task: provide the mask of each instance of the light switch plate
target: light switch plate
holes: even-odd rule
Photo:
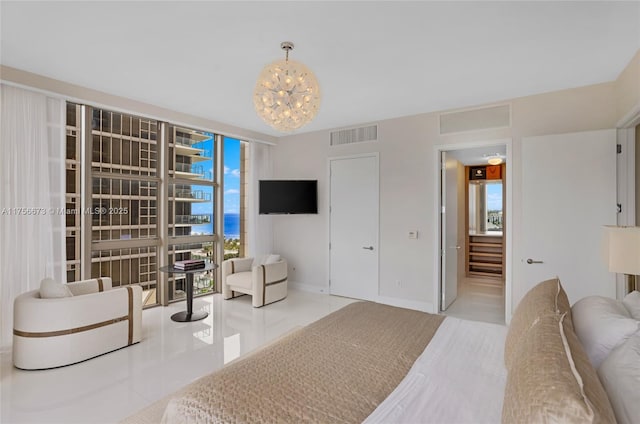
[[[409,239],[417,239],[418,237],[418,231],[416,230],[412,231],[409,231],[408,235],[409,237]]]

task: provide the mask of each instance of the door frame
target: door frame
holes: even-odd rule
[[[635,141],[636,135],[636,126],[640,125],[640,100],[616,123],[617,137],[616,143],[622,146],[623,155],[617,155],[617,196],[618,202],[622,204],[622,213],[618,213],[617,225],[622,226],[640,226],[640,222],[635,217],[640,216],[636,210],[636,196],[637,190],[635,176],[640,163],[636,163],[636,145]],[[617,299],[622,299],[626,294],[626,278],[623,274],[616,273],[616,295]]]
[[[327,158],[327,169],[326,173],[327,179],[327,214],[326,223],[328,231],[328,242],[327,246],[328,250],[327,261],[328,294],[332,295],[330,282],[331,272],[331,252],[330,248],[331,240],[331,203],[332,199],[331,194],[331,162],[337,160],[368,158],[374,157],[376,165],[376,179],[375,179],[377,199],[377,223],[375,236],[376,246],[375,256],[376,260],[376,285],[374,298],[366,300],[376,301],[380,294],[380,163],[379,152],[369,152],[367,153],[339,156],[331,156]]]
[[[462,150],[481,147],[506,146],[506,168],[505,183],[506,191],[505,212],[506,218],[504,224],[506,228],[505,247],[505,323],[507,324],[511,321],[512,295],[513,249],[513,215],[512,198],[513,176],[513,138],[503,138],[505,139],[486,140],[471,142],[453,142],[449,144],[434,145],[433,162],[434,197],[433,206],[434,217],[433,238],[434,265],[433,284],[433,313],[440,313],[442,299],[441,280],[442,271],[441,266],[440,243],[442,235],[441,202],[441,151],[449,151]]]
[[[454,303],[458,295],[458,284],[460,277],[459,271],[460,267],[459,257],[461,252],[456,248],[455,254],[449,250],[451,247],[448,242],[452,240],[447,233],[451,230],[453,222],[456,234],[454,245],[457,246],[460,239],[459,216],[461,208],[465,211],[465,204],[459,205],[458,200],[460,179],[458,177],[458,160],[447,155],[448,151],[441,151],[440,156],[441,170],[440,175],[442,179],[443,175],[446,183],[441,189],[439,193],[442,207],[444,206],[446,213],[440,215],[440,227],[448,230],[444,232],[440,232],[441,239],[440,243],[442,256],[440,263],[444,263],[444,267],[442,267],[440,277],[440,287],[444,289],[444,293],[441,294],[439,308],[443,312]],[[451,187],[449,177],[449,170],[446,165],[449,160],[453,160],[456,164],[454,169],[456,186],[454,191],[455,203],[455,209],[453,214],[449,209],[454,204],[450,200],[449,192]],[[449,258],[455,256],[455,296],[448,305],[447,293],[449,284],[451,282],[449,272],[451,263]]]

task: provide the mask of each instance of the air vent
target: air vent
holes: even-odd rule
[[[330,138],[330,145],[332,146],[356,143],[370,141],[377,141],[377,125],[373,125],[371,126],[342,130],[331,132]]]
[[[511,123],[510,109],[510,105],[499,105],[497,106],[485,107],[476,109],[442,114],[440,116],[440,135],[481,130],[510,127]]]

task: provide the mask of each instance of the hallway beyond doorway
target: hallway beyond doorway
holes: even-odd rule
[[[501,324],[505,324],[504,303],[504,283],[496,284],[497,280],[488,278],[468,277],[462,277],[458,287],[458,296],[452,304],[443,314],[463,319]]]

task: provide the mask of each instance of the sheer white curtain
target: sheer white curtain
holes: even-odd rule
[[[248,256],[255,257],[261,255],[268,254],[273,252],[273,230],[272,221],[273,217],[266,215],[259,215],[259,180],[264,179],[270,179],[272,176],[271,146],[263,143],[251,142],[249,146],[250,183],[248,188],[249,192],[248,217]]]
[[[19,294],[37,288],[42,278],[49,277],[61,282],[66,282],[65,217],[61,212],[65,205],[65,146],[64,101],[47,97],[42,94],[2,84],[1,88],[0,175],[0,332],[0,348],[6,349],[11,345],[13,321],[13,300]]]

